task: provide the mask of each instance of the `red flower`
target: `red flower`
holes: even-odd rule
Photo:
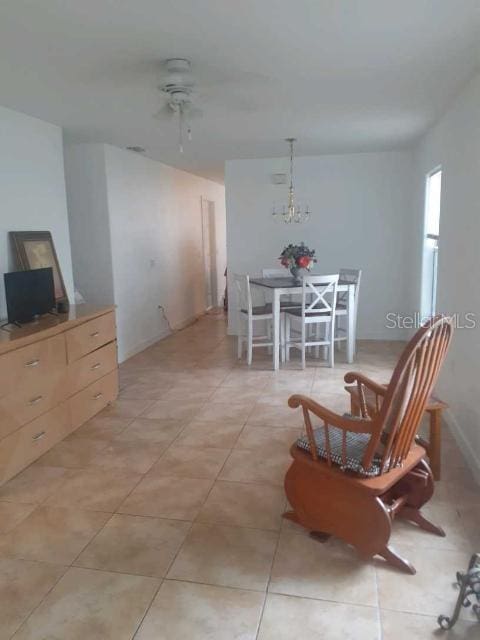
[[[303,268],[308,268],[309,265],[311,261],[311,258],[308,256],[301,256],[297,259],[297,263],[298,267]]]

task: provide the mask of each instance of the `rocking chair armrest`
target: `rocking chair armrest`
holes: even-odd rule
[[[387,391],[387,386],[382,384],[378,383],[366,376],[361,373],[352,371],[345,374],[344,379],[345,383],[349,384],[358,383],[363,385],[377,395],[384,397]]]
[[[297,408],[300,406],[303,408],[304,416],[307,420],[308,411],[323,420],[326,425],[337,427],[344,430],[359,433],[373,433],[375,430],[375,422],[370,419],[357,418],[353,419],[336,413],[321,405],[311,398],[300,394],[295,394],[290,397],[287,404],[292,408]],[[311,427],[310,421],[308,420],[307,426]]]

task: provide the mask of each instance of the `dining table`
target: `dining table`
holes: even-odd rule
[[[280,366],[280,323],[281,313],[280,300],[282,296],[302,295],[303,287],[302,283],[297,281],[292,277],[261,277],[250,279],[250,284],[271,292],[273,297],[272,305],[273,323],[273,369],[278,370]],[[337,293],[346,293],[346,316],[347,320],[346,335],[346,357],[348,363],[352,363],[354,359],[356,338],[355,333],[355,284],[339,280],[337,287]]]

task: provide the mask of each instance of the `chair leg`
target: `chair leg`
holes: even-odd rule
[[[315,328],[315,342],[319,342],[321,337],[320,332],[321,329],[320,324],[317,324]],[[320,355],[320,346],[318,345],[316,346],[315,347],[314,354],[315,358],[319,359]]]
[[[334,336],[338,336],[340,332],[340,318],[336,317],[335,320],[334,332]],[[343,351],[342,347],[343,341],[336,341],[336,346],[338,350],[339,351]]]
[[[252,364],[253,346],[253,322],[251,318],[249,318],[248,321],[247,347],[247,363],[249,367]]]
[[[305,346],[306,338],[306,328],[305,323],[302,322],[301,341],[301,363],[302,369],[306,369],[306,344]]]
[[[244,327],[244,319],[245,321],[243,314],[239,314],[238,322],[239,324],[238,329],[239,333],[237,337],[237,355],[238,359],[242,359],[243,349],[243,343],[244,337],[243,333]]]
[[[394,566],[404,572],[414,575],[417,573],[413,565],[407,560],[398,555],[391,547],[387,546],[378,554],[382,557],[390,564]]]
[[[286,325],[286,319],[285,314],[280,314],[280,351],[281,363],[285,362],[286,358],[285,347]]]
[[[266,332],[267,340],[268,342],[272,342],[272,329],[271,320],[267,318],[266,323]],[[267,347],[267,352],[270,354],[274,353],[273,352],[273,348],[274,347],[271,346]]]
[[[444,538],[446,535],[445,531],[439,526],[434,524],[425,518],[419,509],[407,506],[404,506],[399,512],[397,517],[407,520],[416,524],[422,529],[429,532]]]
[[[334,331],[333,326],[326,325],[326,338],[329,342],[328,350],[329,356],[329,367],[334,368]]]
[[[290,317],[287,313],[285,319],[285,358],[288,363],[290,360],[290,354],[291,326],[291,321]]]

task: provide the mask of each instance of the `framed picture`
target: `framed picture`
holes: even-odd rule
[[[20,232],[9,232],[18,269],[23,270],[29,270],[48,267],[52,267],[53,273],[55,296],[56,302],[68,301],[65,286],[54,245],[51,233],[47,231],[24,231]]]

